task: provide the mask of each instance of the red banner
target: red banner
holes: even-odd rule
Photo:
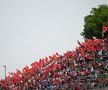
[[[105,33],[108,29],[108,27],[104,26],[102,28],[102,32]]]

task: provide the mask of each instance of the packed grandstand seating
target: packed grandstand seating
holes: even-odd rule
[[[30,67],[27,66],[22,69],[22,71],[18,70],[17,71],[16,73],[12,72],[6,77],[6,79],[0,81],[0,90],[88,90],[90,89],[103,87],[108,85],[108,38],[104,38],[106,39],[88,39],[84,42],[80,43],[78,40],[78,45],[79,45],[76,49],[72,51],[68,51],[62,55],[60,55],[57,53],[54,54],[54,55],[44,58],[40,59],[40,60],[33,63],[32,63]]]

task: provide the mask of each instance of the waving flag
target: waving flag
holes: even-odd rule
[[[108,29],[108,27],[104,26],[102,28],[102,32],[105,33]]]
[[[80,43],[77,39],[77,43],[82,47],[80,48],[86,48]]]

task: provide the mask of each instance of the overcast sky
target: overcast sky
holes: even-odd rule
[[[83,29],[84,21],[84,17],[90,13],[91,8],[96,7],[101,4],[108,4],[108,0],[0,0],[0,77],[4,78],[4,68],[1,66],[6,65],[7,67],[7,72],[11,72],[11,71],[15,72],[16,68],[21,70],[24,66],[29,65],[33,62],[39,60],[39,59],[53,54],[56,52],[62,54],[68,50],[74,50],[77,44],[77,40],[82,41],[83,41],[83,37],[79,35]]]

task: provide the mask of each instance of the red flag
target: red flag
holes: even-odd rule
[[[84,48],[84,46],[77,40],[78,44],[82,47],[80,48]]]
[[[105,33],[106,32],[108,28],[104,26],[102,28],[102,32]]]
[[[21,74],[21,71],[17,69],[17,73],[16,71],[17,74]]]

